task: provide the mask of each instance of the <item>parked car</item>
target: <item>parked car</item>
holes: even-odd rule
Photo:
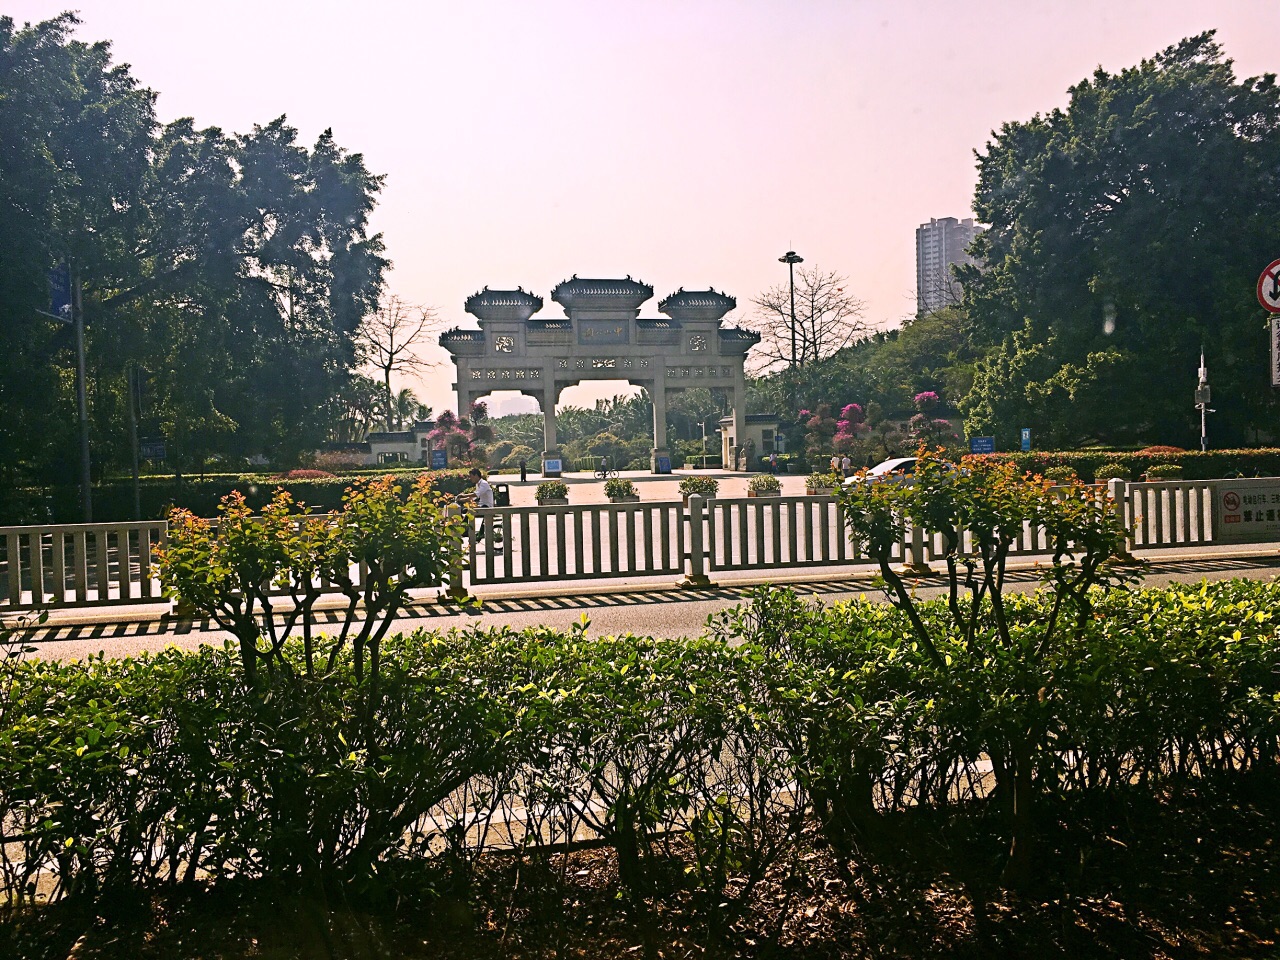
[[[918,457],[899,457],[883,461],[863,473],[854,475],[843,482],[845,486],[859,483],[910,482],[913,478]],[[948,462],[945,466],[950,473],[957,472],[961,469]]]
[[[917,461],[917,457],[901,457],[885,460],[864,472],[857,474],[844,480],[845,486],[861,483],[878,483],[912,478]]]

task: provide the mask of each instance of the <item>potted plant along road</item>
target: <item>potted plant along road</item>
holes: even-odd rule
[[[624,503],[639,502],[640,498],[633,482],[629,479],[615,477],[607,480],[604,485],[604,491],[610,502],[615,503]]]
[[[547,480],[540,483],[536,489],[535,494],[539,506],[564,505],[569,504],[567,484],[561,480]]]
[[[1148,482],[1173,481],[1183,479],[1183,466],[1166,462],[1148,467],[1144,474],[1144,479]]]
[[[679,488],[684,503],[688,504],[688,498],[692,495],[697,494],[707,498],[714,497],[718,490],[718,481],[711,477],[703,476],[687,476],[680,481]]]
[[[747,497],[762,497],[779,496],[781,492],[781,486],[776,476],[769,474],[757,474],[748,481],[747,492]]]
[[[806,478],[806,493],[810,495],[831,495],[840,484],[840,478],[834,472],[815,472]]]

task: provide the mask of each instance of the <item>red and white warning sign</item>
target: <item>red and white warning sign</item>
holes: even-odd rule
[[[1219,481],[1215,486],[1215,500],[1213,512],[1214,543],[1269,543],[1280,541],[1280,482],[1272,478],[1247,480]]]
[[[1261,305],[1271,313],[1280,313],[1280,258],[1267,265],[1259,278],[1257,286],[1257,297]]]

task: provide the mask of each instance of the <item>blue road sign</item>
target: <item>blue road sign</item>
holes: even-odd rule
[[[1031,448],[1031,428],[1021,428],[1021,450],[1024,452],[1029,452]]]
[[[141,439],[139,442],[139,454],[142,459],[159,461],[166,459],[166,448],[164,439]]]
[[[447,468],[448,462],[447,451],[442,449],[432,450],[430,454],[430,461],[431,469],[436,470],[442,470]]]
[[[656,459],[656,474],[670,474],[672,471],[671,460],[669,456],[658,456]]]
[[[969,442],[970,444],[970,452],[973,454],[995,453],[995,446],[994,437],[971,437]]]

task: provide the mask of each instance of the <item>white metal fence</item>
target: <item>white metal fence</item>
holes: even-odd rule
[[[670,575],[679,575],[685,567],[686,532],[681,503],[651,502],[604,505],[482,509],[476,512],[477,523],[483,523],[483,535],[477,530],[468,543],[469,581],[472,585],[500,583]]]
[[[464,584],[471,586],[594,579],[684,576],[690,584],[704,583],[716,572],[827,567],[868,562],[849,536],[838,500],[830,496],[709,499],[693,496],[686,503],[666,502],[484,509],[475,514],[485,527],[468,538]],[[154,522],[0,528],[0,612],[60,607],[158,602],[162,597],[152,552],[166,542],[166,523]],[[1280,506],[1280,480],[1138,483],[1112,482],[1096,489],[1099,497],[1110,494],[1129,526],[1131,549],[1208,545],[1239,540],[1237,527],[1224,542],[1219,518],[1219,498],[1237,489],[1246,503],[1264,494]],[[895,562],[918,562],[942,557],[942,537],[911,529],[893,554]],[[1040,530],[1026,529],[1010,555],[1032,556],[1052,550]]]
[[[31,609],[161,601],[161,592],[154,564],[154,551],[167,541],[167,525],[163,520],[112,524],[84,524],[57,526],[31,526],[0,528],[0,584],[4,584],[0,609]]]

